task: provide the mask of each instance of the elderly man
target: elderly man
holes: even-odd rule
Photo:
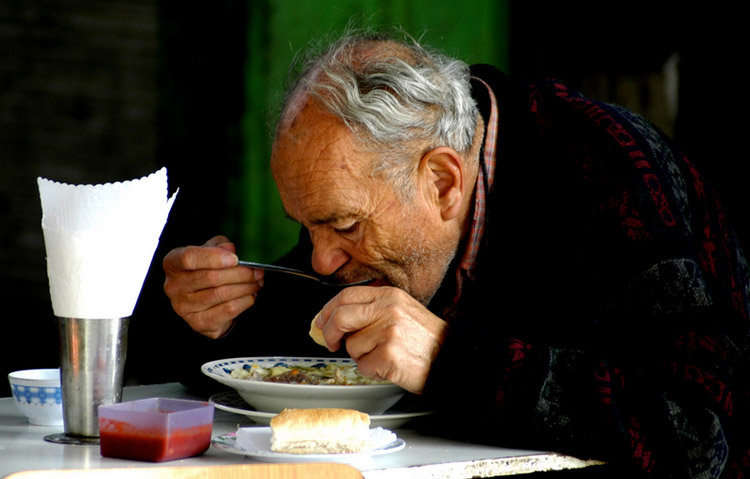
[[[239,266],[230,240],[219,236],[202,245],[175,249],[164,258],[165,290],[176,312],[196,331],[207,337],[206,355],[319,354],[305,332],[316,312],[329,350],[351,356],[365,375],[388,379],[431,402],[452,434],[514,447],[546,448],[602,458],[621,470],[690,477],[740,476],[750,462],[750,441],[738,424],[750,424],[747,372],[749,289],[747,264],[716,198],[692,164],[643,119],[617,106],[598,103],[554,81],[520,86],[490,66],[471,66],[420,47],[379,36],[346,36],[308,63],[286,97],[275,133],[271,166],[286,213],[303,226],[298,246],[280,261],[346,282],[368,279],[372,283],[333,291]]]

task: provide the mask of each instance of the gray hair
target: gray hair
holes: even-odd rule
[[[398,41],[382,34],[349,33],[343,36],[324,51],[303,63],[298,79],[287,92],[280,117],[283,122],[292,102],[306,95],[312,95],[330,112],[343,121],[366,148],[381,153],[376,165],[372,165],[372,174],[382,174],[403,194],[410,197],[412,184],[411,177],[417,166],[411,159],[417,151],[422,152],[438,146],[448,146],[461,153],[466,153],[471,149],[478,113],[476,104],[471,96],[469,67],[466,63],[425,48],[413,39],[408,43]]]

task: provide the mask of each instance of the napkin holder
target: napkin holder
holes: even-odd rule
[[[44,440],[67,444],[99,444],[98,407],[121,401],[129,322],[158,242],[159,237],[177,193],[168,196],[166,167],[137,180],[95,185],[73,185],[37,178],[42,208],[42,222],[53,311],[59,322],[64,433],[46,436]]]

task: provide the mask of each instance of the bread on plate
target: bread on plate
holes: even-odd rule
[[[370,419],[369,415],[352,409],[334,408],[312,408],[308,409],[285,409],[270,420],[271,434],[271,450],[275,452],[297,454],[357,453],[366,449],[369,444],[369,435]]]

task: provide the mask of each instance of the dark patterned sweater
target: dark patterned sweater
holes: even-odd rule
[[[692,163],[646,120],[620,107],[594,101],[554,80],[527,86],[515,85],[492,67],[474,66],[472,72],[492,85],[500,104],[500,129],[495,186],[490,196],[486,231],[479,259],[479,280],[469,284],[429,380],[427,394],[452,424],[449,430],[467,439],[518,447],[554,450],[607,460],[612,470],[628,475],[638,472],[664,477],[744,477],[750,468],[750,378],[748,374],[748,266],[717,197]]]

